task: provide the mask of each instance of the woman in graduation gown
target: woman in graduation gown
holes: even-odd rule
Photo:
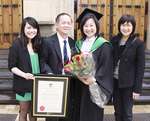
[[[93,99],[92,95],[92,92],[90,92],[89,87],[93,88],[94,89],[96,93],[93,93],[93,95],[97,95],[100,94],[99,89],[101,90],[108,100],[110,99],[113,91],[113,64],[112,49],[111,45],[108,41],[103,38],[99,36],[99,31],[100,27],[99,24],[99,20],[103,15],[97,12],[90,9],[86,8],[81,14],[76,21],[78,24],[82,34],[82,38],[79,40],[77,40],[75,46],[78,53],[83,52],[88,52],[92,53],[93,58],[95,62],[96,72],[94,76],[95,77],[85,77],[79,78],[78,84],[76,85],[78,89],[77,92],[77,96],[76,101],[77,107],[76,112],[78,112],[77,119],[77,121],[101,121],[103,120],[104,108],[100,106],[99,107],[100,100],[96,99]]]

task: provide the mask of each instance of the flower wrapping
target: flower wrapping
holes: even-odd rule
[[[107,103],[109,100],[107,97],[100,88],[96,82],[92,83],[94,84],[89,85],[90,97],[93,102],[98,106],[101,108],[105,108],[104,107]]]
[[[94,77],[95,73],[95,63],[92,56],[92,53],[85,52],[83,53],[82,51],[81,53],[76,55],[72,57],[72,61],[69,61],[68,64],[65,65],[64,68],[65,73],[68,72],[73,75],[81,78],[81,77],[85,76],[83,77],[87,76],[86,77],[88,76],[89,77]]]

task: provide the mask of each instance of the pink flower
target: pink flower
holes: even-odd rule
[[[78,61],[77,66],[82,66],[82,63],[79,63]]]
[[[69,66],[71,67],[67,67],[71,70],[69,71],[73,70],[73,67]]]
[[[74,62],[70,61],[69,60],[68,64],[72,64]]]
[[[69,71],[73,70],[73,67],[69,66],[70,67],[66,67],[65,66],[64,71]]]
[[[77,61],[80,61],[80,57],[78,55],[76,58]]]
[[[81,57],[82,61],[85,61],[83,56]]]

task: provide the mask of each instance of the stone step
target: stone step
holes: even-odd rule
[[[4,82],[0,82],[0,104],[18,104],[18,102],[15,98],[15,94],[14,94],[12,86],[13,86],[13,82],[7,81],[2,81]]]
[[[149,78],[150,76],[150,72],[145,72],[144,75],[145,78]]]
[[[150,91],[150,84],[144,83],[142,85],[143,89],[149,89]]]
[[[144,83],[142,85],[142,91],[141,95],[144,96],[150,96],[150,84]]]
[[[143,83],[150,84],[150,75],[144,74]]]
[[[143,83],[150,84],[150,78],[147,74],[147,76],[145,75],[143,79]]]
[[[9,53],[9,49],[1,49],[0,51],[0,55],[7,54]]]
[[[12,91],[13,82],[11,81],[2,81],[4,82],[0,82],[0,92],[5,91]]]
[[[5,50],[0,50],[0,60],[7,60],[8,58],[8,56],[9,50],[7,50],[3,49]]]
[[[150,96],[141,96],[135,100],[134,103],[135,104],[149,104],[150,102]],[[112,105],[113,103],[113,98],[112,100],[108,102],[108,105]]]
[[[1,96],[0,100],[0,104],[18,104],[18,102],[15,97],[15,94],[13,93],[8,93],[6,94],[0,94],[0,98]]]
[[[150,72],[150,68],[146,68],[145,71],[146,72]]]
[[[150,62],[150,55],[145,55],[145,60],[146,62]]]
[[[150,51],[145,49],[145,53],[148,54],[150,54]]]
[[[0,60],[0,71],[5,71],[3,70],[8,71],[9,71],[8,68],[8,62],[5,61],[1,62]]]
[[[3,54],[5,55],[0,55],[0,60],[7,60],[8,59],[8,55],[6,54],[7,55]]]
[[[150,103],[150,96],[140,96],[139,98],[135,100],[135,103]]]
[[[150,84],[150,79],[143,79],[143,83],[145,83]]]
[[[9,71],[0,71],[0,82],[7,81],[12,81],[13,77],[13,74]]]
[[[150,72],[150,68],[145,68],[145,72]]]
[[[150,96],[150,90],[148,90],[142,89],[141,96]]]
[[[1,96],[0,100],[0,104],[17,104],[18,102],[15,98],[15,94],[13,92],[12,90],[11,92],[12,88],[12,83],[8,83],[5,82],[1,83],[0,84],[0,98]],[[141,95],[137,100],[136,98],[135,103],[149,103],[150,101],[150,95]],[[145,84],[145,90],[147,86]],[[1,91],[3,90],[8,90],[6,91]],[[150,91],[150,88],[149,89]],[[8,91],[9,90],[11,91]]]
[[[149,63],[145,63],[145,68],[149,68],[150,70],[150,63],[148,62]]]
[[[145,55],[145,61],[146,63],[150,63],[150,55]]]
[[[13,82],[11,81],[2,81],[4,82],[0,82],[0,91],[3,90],[12,90]],[[144,83],[142,85],[142,89],[145,90],[149,90],[150,92],[150,84]]]
[[[6,59],[2,60],[4,59],[0,60],[0,63],[5,63],[3,62],[8,63],[8,59]],[[0,56],[1,56],[1,55],[0,54]]]
[[[150,62],[146,62],[145,65],[145,72],[150,72]],[[149,61],[150,61],[150,60],[149,59]]]

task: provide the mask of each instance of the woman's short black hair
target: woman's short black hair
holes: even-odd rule
[[[81,40],[82,39],[85,40],[86,38],[86,36],[83,31],[83,27],[87,20],[91,18],[93,19],[96,25],[96,29],[97,29],[95,36],[96,35],[98,38],[99,36],[100,25],[98,20],[95,15],[91,13],[89,13],[85,14],[85,15],[82,19],[80,23],[80,28],[82,36]]]
[[[30,24],[31,26],[37,29],[37,34],[32,40],[32,44],[34,52],[37,52],[39,48],[39,45],[41,41],[41,36],[39,27],[38,23],[34,18],[30,17],[25,17],[27,18],[24,18],[22,22],[20,36],[21,42],[23,46],[24,49],[28,48],[27,47],[28,42],[29,42],[27,37],[24,32],[24,29],[26,25],[26,23]]]
[[[119,35],[122,36],[122,34],[120,30],[121,23],[122,24],[124,24],[125,22],[129,23],[127,22],[131,22],[131,23],[133,27],[133,29],[130,36],[132,37],[136,36],[134,34],[136,27],[136,22],[133,16],[128,14],[123,15],[119,20],[118,25],[118,27]]]

